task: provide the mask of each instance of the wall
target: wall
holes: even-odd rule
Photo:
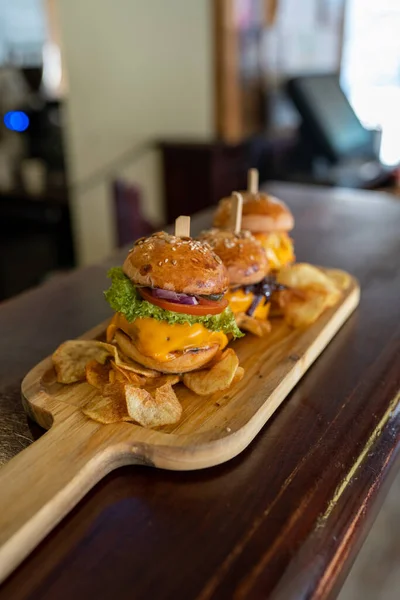
[[[66,119],[70,175],[75,191],[72,200],[76,242],[80,263],[89,263],[108,255],[114,246],[114,226],[107,180],[87,189],[88,180],[128,150],[166,136],[185,135],[207,136],[213,132],[213,105],[212,30],[209,0],[75,0],[58,0],[63,54],[68,80],[67,112]],[[122,172],[141,185],[145,198],[146,213],[151,218],[159,220],[162,216],[159,156],[155,150],[147,150],[129,167]]]

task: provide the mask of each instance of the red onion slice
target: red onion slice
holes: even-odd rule
[[[151,293],[154,297],[164,299],[170,302],[186,305],[197,305],[198,301],[196,297],[181,293],[178,293],[171,291],[158,288],[152,288]]]

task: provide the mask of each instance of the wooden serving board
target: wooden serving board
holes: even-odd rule
[[[0,582],[15,568],[76,503],[103,477],[112,470],[125,464],[140,464],[172,470],[195,470],[219,464],[237,455],[249,444],[358,305],[360,293],[357,281],[353,279],[340,304],[326,311],[312,326],[302,330],[292,330],[280,319],[272,320],[272,334],[262,339],[249,335],[233,344],[245,372],[244,379],[229,390],[206,397],[197,396],[181,384],[174,388],[183,406],[183,416],[178,424],[152,431],[130,423],[103,425],[86,418],[79,409],[98,392],[86,383],[67,385],[57,384],[50,356],[28,373],[22,384],[22,400],[29,416],[49,431],[0,469]],[[105,333],[106,323],[83,335],[84,339],[102,338]]]

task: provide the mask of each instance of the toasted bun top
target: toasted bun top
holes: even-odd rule
[[[242,222],[242,228],[254,232],[290,231],[294,226],[294,219],[292,213],[285,203],[272,196],[262,192],[254,194],[247,191],[241,192],[243,199]],[[225,228],[230,226],[231,214],[232,197],[227,197],[220,201],[212,223],[216,227]]]
[[[156,287],[180,293],[209,295],[225,293],[229,284],[228,274],[221,260],[211,249],[208,244],[186,237],[177,237],[160,231],[147,238],[137,240],[124,262],[123,271],[135,284],[148,287]]]
[[[265,251],[261,244],[247,231],[242,231],[236,235],[233,231],[226,230],[213,229],[201,233],[200,239],[206,240],[214,251],[222,260],[228,271],[230,283],[230,285],[247,285],[259,282],[265,277],[269,269],[267,256]]]

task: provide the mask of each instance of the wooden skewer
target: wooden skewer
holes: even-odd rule
[[[180,237],[190,237],[190,216],[179,216],[175,221],[175,236]]]
[[[233,192],[232,211],[232,228],[235,233],[239,233],[241,229],[242,217],[243,198],[242,194],[237,192]]]
[[[248,192],[252,193],[253,194],[257,194],[259,190],[259,173],[257,169],[253,168],[248,170]]]

